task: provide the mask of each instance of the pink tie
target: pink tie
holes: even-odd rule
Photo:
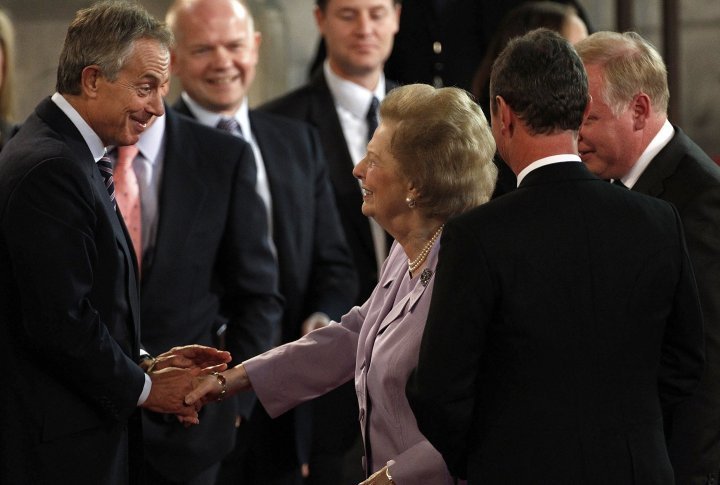
[[[116,200],[129,232],[138,261],[138,269],[140,269],[142,258],[142,226],[140,196],[139,185],[133,166],[133,162],[139,150],[135,145],[118,147],[117,161],[113,175],[115,187]]]

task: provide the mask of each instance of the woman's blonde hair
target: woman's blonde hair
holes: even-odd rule
[[[449,218],[489,200],[494,188],[498,171],[493,161],[495,143],[488,123],[481,109],[465,91],[457,88],[437,88],[422,84],[414,84],[393,89],[381,103],[380,114],[382,122],[395,127],[390,144],[390,152],[400,164],[402,175],[411,181],[420,194],[415,206],[424,211],[428,217]]]

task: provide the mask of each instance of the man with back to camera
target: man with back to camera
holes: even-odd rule
[[[6,388],[11,398],[1,400],[0,479],[3,483],[56,483],[59,478],[67,482],[120,485],[140,483],[142,445],[139,406],[157,412],[175,413],[197,423],[196,412],[183,404],[184,395],[191,389],[191,377],[199,371],[167,367],[220,364],[231,359],[227,353],[196,346],[174,349],[154,359],[141,359],[137,267],[125,226],[115,206],[112,170],[105,146],[134,144],[149,122],[164,114],[161,96],[168,78],[171,32],[139,6],[122,2],[103,2],[78,12],[70,25],[60,57],[55,95],[42,101],[0,155],[0,358],[6,373]]]
[[[352,306],[357,290],[357,280],[336,210],[322,150],[314,129],[307,124],[266,113],[249,110],[246,94],[254,80],[261,34],[255,31],[252,16],[245,5],[235,0],[179,0],[168,11],[168,23],[176,36],[176,44],[171,53],[171,68],[181,83],[183,91],[175,106],[181,113],[190,115],[205,125],[227,129],[244,138],[252,145],[258,170],[257,189],[265,203],[271,227],[272,242],[276,251],[279,269],[280,291],[285,300],[281,337],[275,344],[297,339],[302,332],[338,318]],[[299,480],[301,467],[307,460],[301,433],[303,423],[296,412],[271,421],[261,406],[256,406],[248,422],[239,427],[237,454],[227,458],[220,480],[242,480],[246,483],[294,483]]]
[[[663,435],[663,418],[691,395],[700,380],[703,367],[702,315],[679,216],[671,204],[614,186],[592,175],[578,157],[577,136],[589,102],[586,73],[573,47],[558,34],[542,28],[512,41],[495,62],[491,79],[491,124],[500,154],[518,176],[518,189],[449,222],[444,229],[434,292],[416,373],[407,390],[422,432],[440,450],[453,473],[468,480],[469,485],[518,483],[593,484],[675,483]]]
[[[697,282],[704,319],[706,366],[702,382],[691,399],[685,402],[666,420],[665,430],[670,458],[678,484],[703,484],[717,483],[720,477],[720,316],[720,168],[679,128],[671,124],[667,115],[669,95],[665,65],[660,55],[652,45],[636,33],[599,32],[579,43],[576,48],[586,67],[593,104],[580,131],[579,146],[580,154],[587,167],[600,178],[611,179],[632,190],[665,200],[676,206],[681,218]]]

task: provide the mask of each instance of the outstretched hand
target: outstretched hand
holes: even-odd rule
[[[171,367],[186,369],[196,368],[205,369],[211,369],[210,372],[221,371],[226,369],[228,364],[231,360],[231,356],[229,352],[220,350],[210,347],[195,344],[185,346],[175,347],[163,353],[156,357],[156,361],[153,367],[153,371],[159,371]]]

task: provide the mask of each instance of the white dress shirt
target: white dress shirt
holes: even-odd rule
[[[664,124],[656,135],[651,141],[628,173],[619,180],[628,188],[632,188],[647,167],[654,158],[670,141],[674,135],[674,129],[671,123],[666,119]]]
[[[133,167],[140,187],[142,230],[142,244],[143,254],[153,251],[157,237],[160,186],[164,164],[165,117],[155,118],[151,125],[141,134],[136,146],[139,151],[133,163]],[[114,164],[117,160],[117,154],[115,150],[111,151]]]

